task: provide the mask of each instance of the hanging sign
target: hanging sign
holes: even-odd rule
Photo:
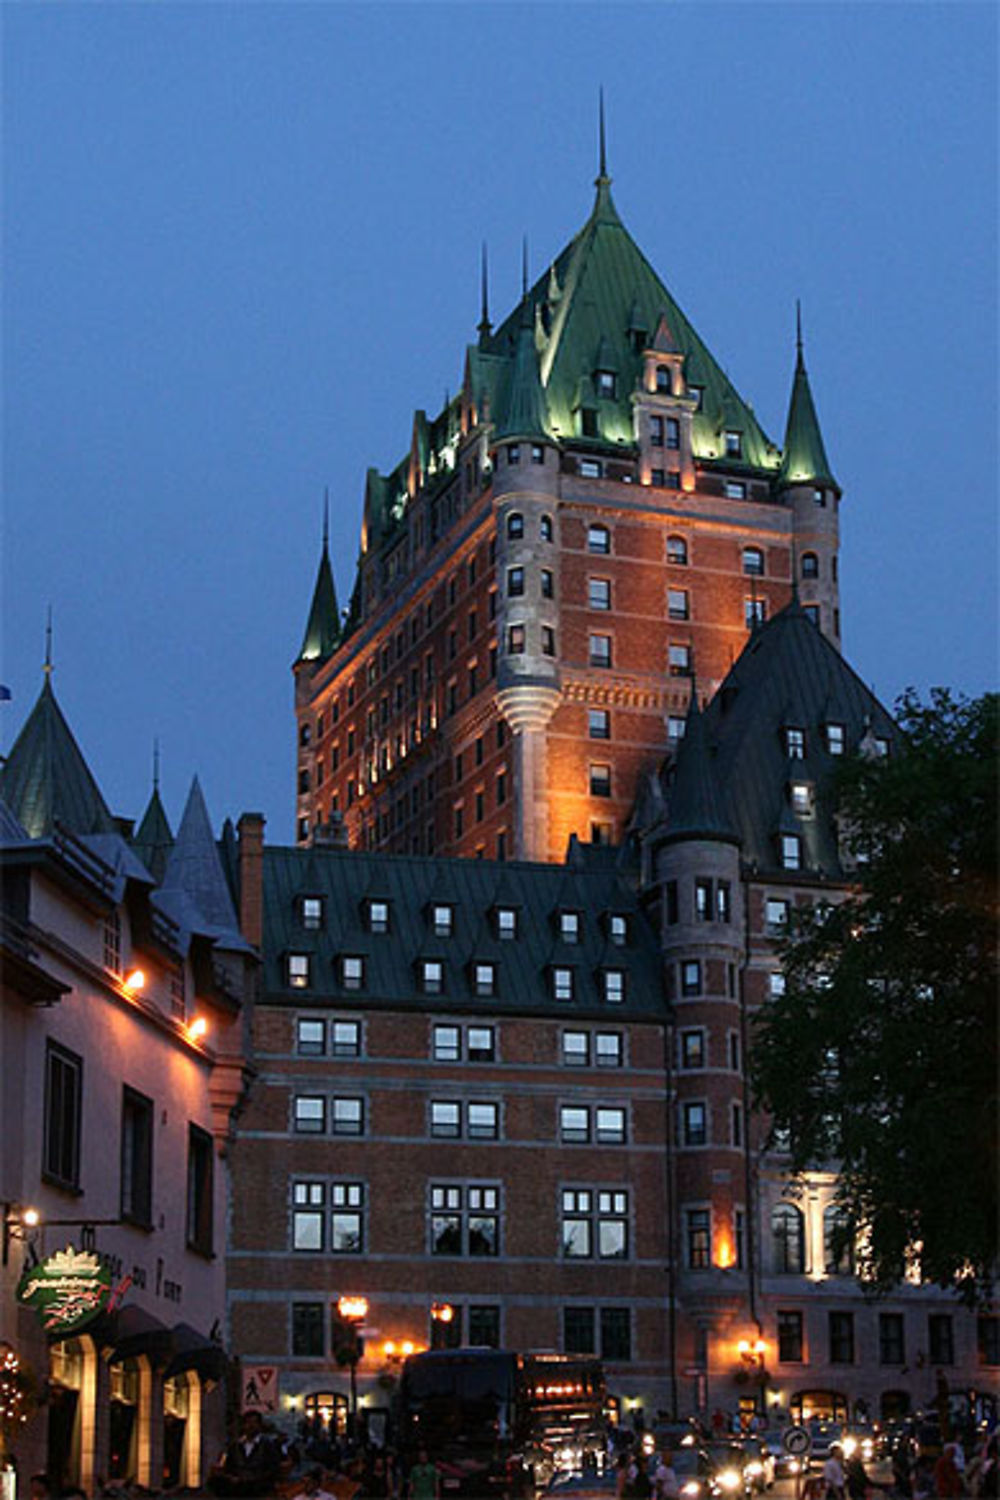
[[[70,1244],[66,1249],[55,1253],[40,1264],[26,1269],[17,1288],[17,1300],[33,1307],[45,1330],[55,1335],[70,1334],[83,1328],[107,1308],[112,1293],[112,1272],[93,1252],[75,1250]]]

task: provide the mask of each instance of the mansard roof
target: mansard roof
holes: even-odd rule
[[[264,846],[264,992],[270,1000],[296,1004],[370,1006],[426,1010],[428,998],[419,988],[419,960],[429,957],[444,962],[444,992],[433,999],[434,1011],[484,1010],[484,999],[475,997],[471,966],[477,961],[496,964],[497,993],[485,1002],[489,1015],[545,1013],[610,1021],[663,1018],[664,1006],[657,939],[629,886],[610,867],[584,870],[552,865],[358,853],[317,845],[308,850]],[[286,960],[289,953],[310,955],[313,960],[309,991],[287,987]],[[364,957],[365,981],[362,991],[341,989],[338,958],[349,955]],[[612,1005],[602,998],[601,971],[609,966],[626,971],[625,1001]],[[391,906],[388,933],[368,931],[364,903],[375,892]],[[517,941],[497,941],[491,916],[498,905],[517,907]],[[555,1001],[550,989],[553,965],[574,969],[574,999]],[[567,943],[560,935],[556,914],[567,907],[582,912],[580,943]],[[305,930],[300,920],[300,898],[306,894],[323,900],[323,921],[319,930]],[[453,934],[436,938],[430,915],[432,904],[450,904],[454,910]],[[627,944],[608,947],[608,915],[626,915],[629,935]]]
[[[76,835],[117,832],[117,825],[58,704],[52,687],[51,670],[47,670],[41,691],[0,772],[0,796],[31,838],[50,837],[58,823]]]
[[[728,815],[739,837],[743,862],[762,873],[780,873],[780,834],[794,831],[802,840],[802,877],[843,880],[831,792],[831,777],[841,759],[830,752],[829,725],[842,726],[845,753],[851,753],[872,733],[892,744],[897,737],[892,717],[795,600],[753,633],[704,713],[705,752],[712,757],[716,779],[724,790]],[[811,812],[798,816],[790,805],[789,786],[792,780],[808,782],[815,795]],[[805,746],[802,758],[789,759],[787,729],[801,729]]]

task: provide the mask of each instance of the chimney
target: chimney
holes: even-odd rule
[[[239,859],[240,925],[244,937],[257,948],[261,946],[263,931],[263,854],[265,819],[260,813],[243,813],[237,826]]]

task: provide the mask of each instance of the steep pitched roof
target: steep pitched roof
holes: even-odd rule
[[[678,747],[669,798],[669,814],[665,838],[667,842],[682,838],[723,840],[738,843],[739,837],[726,805],[726,799],[716,771],[714,751],[707,740],[703,716],[698,707],[696,692],[693,687],[686,722],[685,733]]]
[[[843,726],[845,751],[851,753],[870,730],[892,743],[897,734],[890,715],[797,602],[793,602],[755,631],[703,714],[704,733],[745,860],[763,872],[780,872],[779,834],[795,830],[802,840],[802,873],[829,879],[843,879],[829,783],[839,759],[830,753],[827,726],[832,722]],[[793,778],[808,783],[815,793],[811,811],[799,816],[790,805],[789,784]],[[789,760],[786,730],[792,726],[804,732],[804,757]],[[831,718],[831,703],[836,703],[836,718]]]
[[[515,438],[548,440],[550,436],[545,394],[541,384],[535,334],[528,304],[524,302],[514,361],[507,391],[505,409],[496,429],[496,437],[506,439]]]
[[[174,845],[168,859],[159,894],[159,902],[184,931],[205,933],[225,946],[243,949],[247,946],[239,933],[239,926],[232,898],[212,832],[206,805],[199,781],[194,777]]]
[[[52,687],[51,674],[47,672],[39,697],[14,744],[0,775],[0,795],[32,839],[50,836],[57,822],[77,835],[116,831],[116,824],[58,704]]]
[[[132,848],[158,883],[162,881],[174,840],[158,789],[155,785],[151,797],[139,826],[131,840]]]
[[[326,538],[325,536],[309,615],[298,660],[303,661],[321,662],[332,655],[340,641],[340,624],[337,598]]]
[[[797,357],[786,427],[779,479],[782,485],[809,484],[827,484],[839,491],[839,486],[830,469],[806,370],[800,333],[797,346]]]

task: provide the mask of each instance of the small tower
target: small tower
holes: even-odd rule
[[[559,451],[550,431],[546,399],[540,376],[532,307],[525,286],[518,333],[503,409],[491,439],[497,536],[498,622],[498,705],[514,735],[514,775],[519,812],[515,827],[515,853],[518,858],[544,859],[548,850],[548,798],[545,759],[545,729],[560,701],[561,687],[557,651],[558,550],[554,542],[559,481]]]
[[[314,770],[314,756],[320,752],[318,725],[319,719],[311,710],[315,672],[334,654],[341,640],[341,629],[336,591],[329,555],[329,502],[327,493],[324,503],[324,518],[321,557],[302,646],[294,665],[297,730],[297,783],[299,798],[297,817],[297,831],[300,838],[306,837],[310,824],[309,798]]]
[[[797,354],[778,485],[793,513],[794,567],[799,596],[804,609],[839,650],[841,644],[838,569],[840,487],[830,469],[804,363],[800,312],[797,308]]]

